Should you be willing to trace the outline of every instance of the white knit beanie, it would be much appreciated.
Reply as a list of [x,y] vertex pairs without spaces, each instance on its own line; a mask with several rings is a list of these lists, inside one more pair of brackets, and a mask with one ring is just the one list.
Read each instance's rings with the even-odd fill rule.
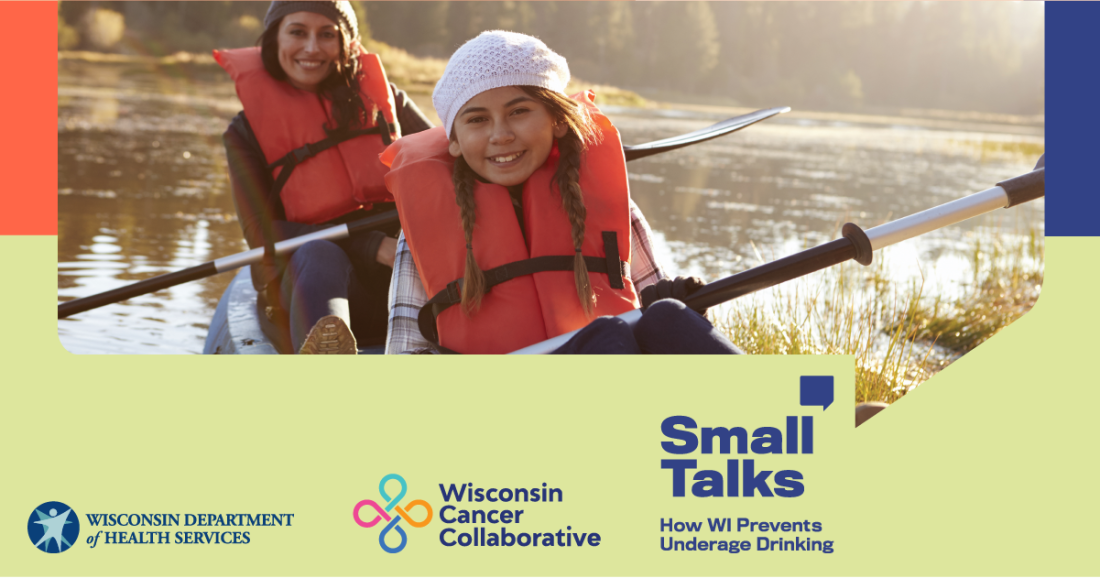
[[495,30],[482,33],[459,48],[450,59],[443,75],[433,90],[433,103],[439,116],[443,120],[446,133],[450,136],[456,115],[469,100],[484,91],[506,86],[538,86],[563,94],[570,78],[567,62],[564,58],[551,50],[541,40],[524,34]]

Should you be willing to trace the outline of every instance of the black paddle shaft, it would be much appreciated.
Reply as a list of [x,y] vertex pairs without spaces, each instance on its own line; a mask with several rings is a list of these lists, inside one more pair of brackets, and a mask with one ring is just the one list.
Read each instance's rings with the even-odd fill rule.
[[715,281],[704,286],[685,300],[686,307],[696,310],[708,308],[838,264],[855,258],[862,264],[870,264],[870,244],[864,245],[865,233],[849,223],[845,228],[846,236]]
[[790,107],[777,107],[757,111],[725,120],[705,128],[681,135],[644,144],[631,146],[623,145],[625,160],[629,161],[703,142],[740,130],[758,122],[789,111]]
[[208,262],[193,267],[147,279],[130,285],[87,297],[59,304],[58,309],[58,315],[59,319],[103,306],[185,283],[214,275],[218,272],[214,262]]
[[[842,230],[842,238],[812,248],[707,284],[685,300],[687,307],[697,310],[707,308],[832,266],[853,258],[862,265],[870,265],[872,261],[872,244],[866,233],[853,223],[846,223]],[[1045,196],[1045,169],[1041,158],[1039,167],[1032,172],[997,183],[1004,191],[1008,202],[1005,209]]]

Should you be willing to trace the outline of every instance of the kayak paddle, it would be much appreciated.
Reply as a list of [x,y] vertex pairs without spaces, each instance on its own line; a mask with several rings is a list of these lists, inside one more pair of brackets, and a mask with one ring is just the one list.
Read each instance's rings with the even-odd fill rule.
[[[58,304],[58,320],[86,311],[217,274],[260,262],[264,255],[264,249],[260,247],[178,271],[157,276],[129,285],[94,295]],[[728,119],[705,128],[675,137],[633,146],[624,145],[624,155],[628,161],[676,149],[731,133],[781,113],[789,111],[789,106],[767,109]],[[274,245],[276,255],[285,255],[293,252],[306,243],[315,240],[339,241],[354,234],[384,227],[398,221],[398,211],[390,211],[378,215],[279,242]]]
[[[1039,167],[1031,172],[1000,182],[994,187],[864,231],[852,223],[843,225],[841,238],[741,272],[707,284],[686,299],[685,303],[690,310],[707,308],[853,259],[864,266],[871,265],[873,251],[1000,208],[1009,208],[1045,196],[1044,161],[1040,159]],[[578,330],[511,352],[515,354],[544,354],[553,352],[567,342]],[[617,316],[633,326],[641,318],[642,310],[636,309]]]

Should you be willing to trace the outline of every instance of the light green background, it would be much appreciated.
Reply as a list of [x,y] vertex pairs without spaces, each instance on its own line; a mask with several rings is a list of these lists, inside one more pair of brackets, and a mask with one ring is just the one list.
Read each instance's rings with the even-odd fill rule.
[[[1096,423],[1095,330],[1099,317],[1095,303],[1097,239],[1047,238],[1047,284],[1033,312],[857,430],[852,427],[852,357],[788,357],[621,359],[390,358],[383,359],[73,356],[59,345],[54,324],[56,240],[49,238],[0,238],[14,275],[1,291],[8,305],[0,346],[4,370],[0,417],[3,481],[0,497],[0,575],[1096,575]],[[818,415],[815,455],[756,456],[759,467],[802,470],[807,490],[800,498],[671,498],[671,474],[660,469],[660,420],[674,414],[691,415],[703,426],[781,426],[783,415]],[[562,504],[526,504],[523,522],[509,531],[555,531],[566,525],[603,535],[600,548],[444,548],[438,540],[442,502],[437,484],[453,482],[489,487],[532,487],[545,482],[566,492]],[[251,545],[87,546],[87,513],[295,513],[291,528],[251,528]],[[695,520],[722,516],[821,521],[836,553],[661,553],[659,518]],[[351,508],[359,499],[378,499],[378,480],[391,471],[402,474],[411,486],[403,503],[419,498],[431,502],[437,517],[426,529],[407,528],[410,546],[395,556],[377,547],[378,528],[362,529],[352,521]],[[50,500],[64,501],[81,514],[81,542],[60,555],[43,554],[31,545],[25,527],[34,506]],[[797,407],[798,375],[835,374],[838,402],[827,410]],[[706,467],[721,468],[723,458],[693,455]]]

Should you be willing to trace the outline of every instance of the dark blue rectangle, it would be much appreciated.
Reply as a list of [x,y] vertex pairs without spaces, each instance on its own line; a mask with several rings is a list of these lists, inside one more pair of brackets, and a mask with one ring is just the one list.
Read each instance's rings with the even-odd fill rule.
[[1046,185],[1047,197],[1045,202],[1046,236],[1100,236],[1100,180],[1096,177],[1100,166],[1100,2],[1047,2],[1045,6],[1046,28],[1046,143],[1048,176]]

